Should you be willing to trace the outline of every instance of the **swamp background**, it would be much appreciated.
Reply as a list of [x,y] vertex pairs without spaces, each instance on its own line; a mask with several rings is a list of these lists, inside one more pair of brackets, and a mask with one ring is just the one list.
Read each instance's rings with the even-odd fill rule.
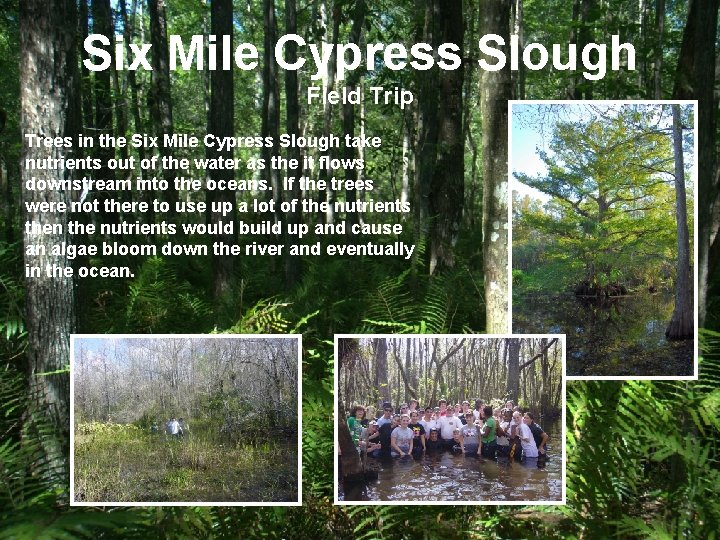
[[[98,336],[75,338],[72,370],[74,382],[74,501],[79,502],[179,502],[298,501],[298,339],[206,337],[124,338]],[[165,424],[171,417],[183,418],[187,428],[180,439],[167,435]]]
[[567,334],[567,375],[693,376],[695,343],[693,299],[694,239],[695,110],[692,105],[587,102],[583,104],[513,104],[512,124],[513,142],[511,169],[516,180],[513,189],[513,332],[551,332]]
[[[338,338],[338,416],[337,431],[339,457],[338,500],[427,501],[444,502],[465,501],[560,501],[562,497],[563,438],[562,427],[563,383],[563,339],[550,336],[529,338],[437,337],[399,337]],[[355,405],[375,406],[377,418],[382,414],[383,402],[390,402],[397,413],[401,404],[417,398],[420,407],[436,407],[440,398],[446,398],[449,407],[468,399],[472,411],[476,397],[494,408],[502,408],[508,399],[534,414],[536,420],[549,435],[547,460],[530,460],[526,465],[501,459],[497,461],[448,453],[424,454],[417,458],[368,458],[361,455],[363,471],[374,471],[365,486],[349,481],[346,490],[345,477],[359,465],[348,457],[356,458],[346,419]]]
[[[719,530],[720,338],[718,252],[718,200],[716,64],[718,1],[558,0],[376,1],[348,0],[234,2],[229,6],[236,42],[268,43],[293,29],[311,43],[351,41],[354,28],[366,42],[460,41],[467,61],[455,72],[378,69],[359,73],[362,84],[400,85],[417,93],[417,107],[403,110],[393,106],[353,108],[355,124],[337,108],[299,105],[297,86],[308,87],[310,72],[235,72],[231,107],[209,98],[222,94],[208,72],[188,71],[151,79],[149,72],[81,72],[79,43],[90,28],[101,33],[128,32],[126,42],[163,38],[156,24],[184,37],[213,30],[211,9],[228,3],[153,0],[148,2],[0,1],[0,142],[1,174],[0,304],[1,308],[0,433],[0,537],[120,538],[253,538],[400,537],[487,538],[534,537],[555,538],[708,538]],[[333,505],[333,333],[448,333],[507,332],[506,253],[481,230],[497,218],[501,235],[508,205],[492,198],[507,180],[507,99],[599,99],[698,98],[699,298],[702,354],[698,381],[578,381],[567,384],[568,505],[556,508],[363,506],[340,508]],[[209,120],[211,110],[236,119],[231,134],[254,135],[279,124],[272,103],[290,130],[342,131],[344,125],[384,137],[383,151],[365,157],[381,198],[393,201],[405,192],[414,205],[405,230],[417,240],[416,261],[322,257],[283,261],[258,256],[216,261],[205,258],[123,258],[136,275],[133,279],[24,280],[23,202],[33,194],[22,192],[22,133],[76,133],[80,130],[163,133],[173,121],[175,131],[228,133]],[[210,332],[214,330],[236,333],[303,332],[303,507],[293,508],[77,508],[68,506],[69,455],[68,338],[71,332],[102,333]],[[586,80],[580,72],[550,70],[482,73],[477,66],[477,37],[490,32],[508,37],[512,30],[526,43],[607,43],[613,33],[636,46],[636,71],[609,71],[601,81]],[[54,114],[37,115],[39,98],[52,102]],[[97,257],[90,265],[117,265],[114,257]],[[440,228],[429,228],[429,216],[440,216]],[[440,126],[451,139],[436,140]],[[314,215],[302,219],[321,222],[328,218]],[[442,27],[463,35],[443,35]],[[446,165],[463,165],[460,174]]]

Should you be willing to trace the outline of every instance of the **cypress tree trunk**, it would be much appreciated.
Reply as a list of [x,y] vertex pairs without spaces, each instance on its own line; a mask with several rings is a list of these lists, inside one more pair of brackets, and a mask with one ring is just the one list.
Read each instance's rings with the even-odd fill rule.
[[375,383],[379,391],[382,401],[387,402],[391,401],[388,377],[387,352],[387,341],[383,338],[373,339],[373,346],[375,353]]
[[[208,124],[208,132],[221,138],[232,137],[234,133],[234,103],[233,68],[227,70],[219,68],[210,72],[210,83],[211,91]],[[233,12],[231,0],[214,0],[211,4],[211,34],[216,36],[219,58],[223,58],[223,36],[230,36],[230,50],[233,51]],[[230,255],[213,255],[213,279],[215,304],[219,304],[229,299],[233,281],[234,257]],[[237,221],[237,208],[235,190],[206,191],[207,199],[220,203],[232,203],[232,212],[225,216],[208,208],[208,216],[211,223],[230,220],[234,225]],[[232,169],[209,170],[210,178],[214,180],[233,180],[235,173]],[[229,148],[219,151],[208,148],[208,158],[233,159],[233,149]],[[236,233],[224,234],[217,238],[225,244],[236,244]]]
[[[359,45],[361,36],[362,29],[365,19],[366,6],[364,0],[358,0],[353,11],[352,20],[353,21],[348,43]],[[341,112],[343,129],[343,139],[346,137],[354,138],[355,128],[355,105],[346,102],[342,104]],[[345,86],[348,92],[360,82],[360,71],[352,71],[347,78]],[[360,215],[356,212],[348,212],[346,216],[347,230],[348,239],[353,237],[350,229],[352,225],[358,223]],[[355,158],[355,148],[344,144],[343,140],[343,157],[349,161]],[[345,171],[345,179],[355,182],[358,178],[357,169],[350,168]],[[357,191],[354,189],[346,189],[345,199],[349,202],[355,201],[357,196]]]
[[708,280],[715,268],[720,257],[720,245],[717,232],[720,226],[718,218],[718,199],[720,195],[720,177],[717,173],[715,138],[716,120],[716,102],[714,97],[715,65],[716,52],[715,45],[719,0],[694,0],[690,4],[675,76],[673,95],[673,99],[699,99],[699,107],[697,112],[698,124],[698,194],[703,196],[698,198],[698,219],[699,227],[698,236],[699,248],[698,275],[699,326],[704,326]]
[[[486,311],[486,332],[491,333],[508,333],[508,224],[507,220],[508,190],[507,168],[508,150],[507,146],[508,134],[507,100],[511,98],[511,80],[508,64],[500,71],[483,71],[480,86],[482,114],[483,178],[483,229],[484,279]],[[510,0],[484,0],[481,4],[482,17],[480,34],[498,34],[505,40],[504,52],[509,58],[509,30]]]
[[[285,70],[286,123],[286,130],[289,135],[300,136],[299,120],[300,115],[298,75],[296,70]],[[299,201],[302,197],[302,192],[300,188],[299,178],[302,174],[301,153],[298,146],[294,145],[287,150],[287,156],[289,160],[297,160],[299,166],[287,168],[287,176],[296,178],[290,196],[298,201],[295,211],[289,213],[286,220],[289,225],[299,224],[302,220],[302,211]],[[289,248],[286,252],[286,264],[285,268],[287,285],[292,288],[300,279],[302,270],[300,257],[289,256]],[[285,34],[297,34],[297,15],[296,0],[285,0]],[[286,46],[286,60],[290,63],[294,63],[297,59],[297,44],[291,40]]]
[[263,70],[262,74],[263,86],[262,135],[273,137],[273,147],[263,147],[263,154],[265,161],[265,169],[268,183],[272,188],[272,199],[275,204],[274,216],[276,221],[280,221],[282,217],[279,206],[282,200],[282,193],[279,175],[279,171],[271,166],[272,157],[279,155],[279,135],[280,115],[279,90],[277,76],[277,65],[274,58],[274,51],[277,40],[277,26],[274,0],[263,0],[263,6],[265,33],[264,42]]
[[[464,66],[454,70],[444,71],[440,74],[440,99],[438,116],[439,128],[437,154],[431,183],[430,202],[430,232],[429,239],[430,257],[429,266],[431,275],[435,270],[454,267],[453,246],[457,239],[464,202],[464,157],[463,114],[463,92]],[[439,8],[440,23],[442,30],[442,42],[455,44],[463,51],[464,30],[462,2],[457,0],[441,2]]]
[[[167,33],[166,6],[165,0],[148,0],[148,9],[150,21],[151,45],[152,82],[150,98],[151,110],[156,133],[159,137],[160,156],[165,157],[171,155],[170,149],[164,145],[164,135],[173,135],[173,121],[169,66],[169,53]],[[175,214],[175,204],[178,200],[178,193],[174,186],[174,181],[177,174],[174,168],[170,167],[162,171],[163,178],[168,181],[169,187],[165,192],[165,199],[170,205],[170,214]]]
[[[93,127],[95,137],[113,134],[113,107],[111,89],[111,70],[115,69],[114,66],[94,73],[94,80],[95,114]],[[112,29],[112,22],[110,4],[110,0],[92,0],[93,33],[101,34],[108,38],[111,44],[102,48],[111,55],[114,47],[114,33]],[[93,173],[93,177],[105,180],[114,179],[114,175],[107,165],[107,161],[114,157],[114,150],[112,146],[107,145],[103,147],[96,145],[95,150],[95,156],[101,160],[101,167],[97,172]],[[115,193],[111,191],[101,191],[96,196],[100,202],[100,213],[105,223],[110,222],[115,223],[119,221],[118,213],[104,211],[103,201],[115,198]]]
[[672,318],[665,333],[669,339],[683,339],[692,338],[694,334],[694,321],[692,289],[690,277],[690,247],[688,230],[682,134],[682,128],[679,105],[675,104],[672,106],[673,124],[673,142],[675,162],[675,185],[678,257],[677,264],[677,274],[675,288],[675,304]]
[[[69,362],[69,338],[75,327],[75,303],[72,277],[48,277],[45,270],[48,265],[67,266],[63,255],[51,255],[50,246],[62,242],[71,243],[73,239],[67,233],[68,213],[32,213],[25,211],[24,219],[59,227],[61,232],[39,235],[24,234],[24,244],[39,246],[45,254],[30,258],[26,255],[26,264],[41,266],[40,276],[26,279],[25,318],[28,337],[26,364],[30,395],[46,414],[46,418],[55,425],[53,436],[46,434],[40,440],[51,467],[64,477],[69,477],[69,378],[67,372],[41,375],[62,370]],[[20,3],[21,59],[20,63],[21,129],[23,134],[34,134],[49,137],[72,137],[75,142],[81,126],[78,88],[76,28],[76,3],[72,0],[28,0]],[[25,158],[60,158],[68,155],[63,148],[30,147],[26,145],[22,161],[23,202],[42,201],[71,203],[71,192],[60,190],[43,192],[26,190],[24,179],[31,175],[43,181],[70,179],[73,172],[64,168],[27,171],[25,167]]]
[[[416,225],[415,234],[415,243],[420,244],[425,240],[429,229],[431,185],[435,167],[439,131],[438,126],[438,104],[440,92],[439,81],[439,68],[435,65],[418,77],[418,105],[417,138],[415,165],[414,201]],[[440,44],[439,18],[439,0],[426,0],[424,30],[418,38],[436,48]]]
[[507,365],[508,371],[506,392],[507,396],[506,399],[510,399],[517,404],[519,397],[520,363],[520,347],[521,343],[519,339],[512,338],[507,340]]

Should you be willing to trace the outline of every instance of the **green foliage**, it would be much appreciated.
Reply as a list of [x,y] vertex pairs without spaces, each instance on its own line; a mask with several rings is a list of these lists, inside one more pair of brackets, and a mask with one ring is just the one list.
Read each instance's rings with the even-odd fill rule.
[[282,313],[283,309],[288,307],[289,303],[268,299],[261,299],[243,315],[241,319],[233,326],[228,331],[228,333],[240,334],[255,333],[284,333],[288,332],[290,323]]
[[323,497],[331,493],[334,485],[333,473],[334,425],[331,420],[333,408],[333,377],[332,372],[334,364],[333,344],[328,342],[319,342],[309,345],[304,344],[306,359],[303,371],[305,380],[315,383],[304,385],[303,394],[302,417],[303,491],[315,497]]
[[174,333],[195,332],[202,328],[207,328],[209,324],[210,305],[202,297],[198,296],[197,291],[188,280],[183,278],[177,268],[183,263],[178,259],[167,259],[159,257],[151,257],[142,264],[135,277],[128,285],[127,298],[122,300],[123,310],[115,303],[105,314],[110,318],[114,312],[114,308],[125,316],[119,321],[122,327],[114,330],[118,332],[141,333],[160,333],[170,331]]
[[291,501],[297,499],[297,471],[294,445],[278,444],[277,438],[251,444],[247,440],[235,443],[213,431],[202,429],[199,422],[187,437],[179,440],[126,424],[92,423],[76,425],[75,438],[75,494],[77,500],[91,502],[116,501],[134,502],[145,501]]
[[67,508],[68,479],[50,463],[43,448],[45,440],[57,437],[54,426],[48,422],[42,410],[30,401],[22,375],[10,369],[5,369],[0,372],[0,431],[3,435],[0,447],[0,537],[10,539],[38,538],[59,539],[92,537],[101,531],[107,534],[116,534],[126,527],[131,527],[139,521],[139,516],[128,511],[102,512],[93,509]]
[[[715,348],[713,353],[702,360],[700,381],[653,382],[645,381],[608,382],[575,381],[568,385],[568,437],[567,444],[568,512],[584,528],[592,528],[603,536],[656,533],[660,536],[702,538],[713,534],[720,520],[720,506],[712,495],[720,479],[717,468],[720,401],[720,362]],[[601,524],[593,517],[601,514],[608,517]]]
[[26,334],[23,315],[24,289],[18,277],[22,263],[21,247],[20,243],[9,244],[0,240],[0,334],[3,338],[0,342],[0,352],[4,358],[16,357],[23,348]]
[[[650,275],[674,270],[664,262],[677,256],[674,210],[675,199],[671,181],[674,160],[669,136],[656,126],[663,115],[667,118],[668,112],[660,106],[624,107],[612,112],[567,106],[566,114],[574,116],[573,120],[550,122],[553,135],[549,152],[537,151],[548,172],[534,176],[516,172],[518,180],[551,196],[551,200],[542,207],[522,200],[515,214],[514,257],[525,270],[554,262],[581,262],[584,266],[584,279],[593,284],[604,286],[620,279],[639,283]],[[539,115],[553,113],[547,108],[531,110]],[[537,119],[536,131],[541,129],[542,120]]]

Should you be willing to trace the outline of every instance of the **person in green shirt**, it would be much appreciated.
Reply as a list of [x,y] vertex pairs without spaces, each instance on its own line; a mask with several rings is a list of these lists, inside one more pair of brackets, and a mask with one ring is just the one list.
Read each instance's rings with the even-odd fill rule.
[[493,411],[491,406],[487,405],[482,408],[482,415],[484,424],[481,432],[482,436],[481,439],[482,443],[481,450],[483,457],[494,459],[496,454],[497,445],[496,436],[497,424],[495,419],[493,416]]
[[364,427],[368,424],[365,418],[365,408],[361,406],[355,406],[351,411],[347,421],[353,440],[356,446],[359,444],[360,436]]

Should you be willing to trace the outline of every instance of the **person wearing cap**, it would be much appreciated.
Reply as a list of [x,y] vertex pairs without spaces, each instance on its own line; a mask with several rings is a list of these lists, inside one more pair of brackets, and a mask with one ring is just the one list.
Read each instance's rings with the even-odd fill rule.
[[392,421],[393,410],[389,403],[384,404],[383,415],[377,420],[378,428],[381,428],[383,425],[388,424]]
[[409,415],[408,407],[407,403],[403,403],[400,405],[400,409],[399,413],[402,415],[408,414]]
[[359,447],[360,451],[364,450],[372,457],[378,457],[381,447],[379,440],[380,435],[378,430],[376,421],[373,420],[368,423],[367,429],[366,427],[361,435]]
[[419,421],[419,413],[413,410],[410,414],[410,422],[408,426],[413,432],[413,455],[417,457],[422,454],[425,450],[426,436],[426,432],[423,425]]

